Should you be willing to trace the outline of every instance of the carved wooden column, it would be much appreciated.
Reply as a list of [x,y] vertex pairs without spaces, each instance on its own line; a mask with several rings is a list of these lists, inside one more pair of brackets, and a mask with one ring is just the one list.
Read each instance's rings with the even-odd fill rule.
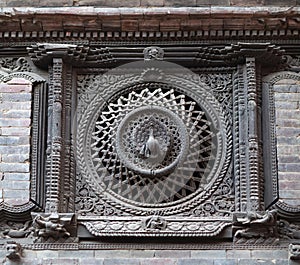
[[46,178],[45,182],[46,188],[46,199],[45,212],[49,213],[70,212],[74,212],[74,194],[73,190],[75,186],[74,181],[74,165],[73,152],[71,146],[72,109],[72,66],[67,62],[71,61],[68,54],[69,49],[75,48],[74,45],[70,46],[66,45],[59,45],[43,44],[36,47],[45,55],[42,60],[43,68],[48,65],[49,79],[48,104],[48,123],[46,161]]
[[248,122],[248,161],[247,179],[249,188],[248,192],[247,211],[257,211],[262,210],[261,193],[262,193],[261,186],[261,180],[260,163],[261,155],[259,152],[259,145],[258,122],[258,103],[257,105],[258,97],[257,93],[256,72],[256,62],[255,58],[246,58],[246,82],[247,100]]
[[48,127],[47,148],[46,171],[46,203],[45,212],[60,212],[60,201],[61,185],[60,185],[62,173],[62,167],[61,163],[62,157],[62,146],[63,144],[62,133],[62,77],[63,63],[62,58],[54,58],[52,67],[50,67],[50,82],[49,86],[48,109]]

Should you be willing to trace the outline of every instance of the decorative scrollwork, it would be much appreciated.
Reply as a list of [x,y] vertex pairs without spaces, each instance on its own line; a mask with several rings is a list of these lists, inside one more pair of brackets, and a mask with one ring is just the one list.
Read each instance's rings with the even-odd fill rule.
[[10,74],[14,72],[22,72],[26,71],[27,72],[31,72],[32,70],[32,69],[26,58],[22,57],[17,58],[13,58],[9,57],[10,58],[0,58],[0,71],[2,71],[8,74]]

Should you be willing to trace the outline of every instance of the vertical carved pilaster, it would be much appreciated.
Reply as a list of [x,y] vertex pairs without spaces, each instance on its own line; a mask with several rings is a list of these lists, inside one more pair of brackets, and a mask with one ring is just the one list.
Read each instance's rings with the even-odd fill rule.
[[74,155],[72,150],[71,137],[72,115],[72,69],[70,66],[66,66],[65,72],[64,85],[64,95],[63,130],[64,134],[62,135],[65,140],[64,157],[65,164],[64,162],[64,177],[61,184],[64,188],[64,192],[61,196],[62,207],[62,211],[65,212],[74,211],[74,191],[75,183],[74,178],[75,180],[74,171]]
[[248,193],[247,170],[247,153],[246,151],[247,141],[248,119],[246,109],[246,89],[244,81],[244,70],[243,66],[239,65],[237,69],[237,85],[236,89],[235,94],[236,105],[237,111],[235,119],[237,120],[237,131],[238,135],[236,135],[236,146],[235,150],[238,154],[238,158],[239,159],[235,158],[235,168],[239,168],[238,174],[235,176],[239,179],[236,182],[236,189],[239,189],[239,194],[236,194],[236,200],[239,201],[239,207],[240,211],[246,211],[247,206],[248,202]]
[[243,101],[243,83],[241,82],[243,79],[243,70],[241,66],[238,66],[236,72],[233,77],[233,120],[234,132],[233,136],[234,160],[235,184],[235,207],[236,211],[241,211],[242,207],[242,203],[246,205],[247,200],[247,196],[245,196],[245,189],[246,187],[245,182],[242,176],[242,171],[246,168],[242,165],[246,162],[242,158],[242,154],[240,146],[241,146],[240,139],[241,135],[240,130],[241,114],[241,105],[245,105]]
[[63,63],[61,58],[53,58],[53,65],[50,71],[50,84],[49,88],[48,109],[48,135],[47,148],[46,171],[46,205],[45,212],[59,212],[59,204],[61,188],[60,184],[62,167],[61,163],[63,139],[62,136],[62,91]]
[[248,142],[249,146],[248,157],[248,179],[249,193],[247,209],[249,211],[254,211],[261,210],[261,204],[260,165],[259,161],[261,158],[259,151],[258,119],[257,93],[256,72],[256,67],[255,58],[246,58],[246,75],[247,97],[248,123]]

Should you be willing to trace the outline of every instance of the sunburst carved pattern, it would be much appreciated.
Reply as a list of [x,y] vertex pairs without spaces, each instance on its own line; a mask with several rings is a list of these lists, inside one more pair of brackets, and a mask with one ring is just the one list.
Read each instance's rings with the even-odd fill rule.
[[203,109],[191,98],[178,92],[169,85],[154,82],[137,84],[129,91],[113,99],[104,107],[97,120],[92,135],[91,156],[95,170],[100,178],[102,188],[114,197],[127,202],[147,206],[168,205],[181,200],[185,200],[197,192],[201,192],[212,177],[209,173],[212,169],[217,151],[216,130]]

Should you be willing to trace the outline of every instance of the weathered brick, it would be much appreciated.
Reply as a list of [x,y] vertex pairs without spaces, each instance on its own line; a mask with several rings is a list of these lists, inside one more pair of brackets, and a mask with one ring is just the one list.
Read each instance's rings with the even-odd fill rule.
[[8,110],[12,109],[19,110],[30,110],[31,108],[31,102],[27,101],[29,102],[20,102],[16,103],[12,102],[5,102],[1,103],[0,101],[0,111],[3,110]]
[[79,260],[79,265],[103,265],[103,259],[89,259],[83,258]]
[[4,118],[1,119],[0,117],[0,126],[6,127],[11,126],[18,127],[22,126],[20,127],[25,127],[30,126],[31,122],[31,120],[29,119],[24,118],[20,119]]
[[79,252],[80,251],[74,250],[70,250],[68,251],[63,251],[59,252],[59,258],[80,258],[84,257],[86,258],[90,258],[94,257],[94,251],[92,250],[83,250]]
[[290,92],[294,93],[298,91],[299,85],[300,84],[291,84],[287,85],[274,85],[273,89],[275,93],[277,92],[281,92],[285,93]]
[[42,265],[63,265],[61,264],[68,265],[72,265],[80,263],[78,259],[71,259],[73,258],[67,259],[56,259],[48,258],[44,258],[43,261]]
[[276,128],[277,135],[280,136],[293,137],[298,136],[300,133],[300,128],[286,127],[288,128]]
[[0,146],[0,153],[3,154],[28,154],[30,150],[30,146],[28,145],[24,146]]
[[218,259],[220,260],[216,259],[218,260],[214,260],[214,265],[237,265],[238,263],[238,261],[234,259]]
[[188,250],[178,250],[175,252],[172,250],[158,250],[156,251],[155,252],[155,257],[160,258],[189,258],[191,256],[191,252]]
[[23,173],[29,172],[29,163],[0,163],[0,171],[5,172],[21,172],[19,173],[25,172]]
[[130,257],[135,258],[153,258],[155,253],[155,251],[153,250],[130,250]]
[[277,5],[280,6],[292,6],[296,5],[296,0],[283,0],[285,1],[281,0],[264,0],[265,5],[270,6],[270,5],[273,6],[271,5],[275,6]]
[[298,108],[298,104],[299,105],[297,101],[288,102],[284,101],[275,101],[275,108],[278,109],[294,109]]
[[116,258],[114,259],[104,259],[103,264],[104,265],[130,265],[128,264],[133,265],[140,265],[139,260],[135,259],[120,259]]
[[128,250],[104,250],[106,251],[98,250],[100,251],[95,251],[95,257],[98,258],[109,258],[113,257],[124,258],[130,258],[130,251]]
[[31,112],[30,110],[13,110],[5,111],[7,110],[3,111],[2,110],[2,114],[3,118],[30,118]]
[[53,6],[53,7],[57,6],[61,7],[62,6],[72,6],[73,4],[73,0],[69,0],[53,1],[43,0],[39,0],[39,6],[42,7],[49,7]]
[[225,259],[226,257],[226,251],[224,250],[192,250],[191,253],[191,257],[194,258],[200,258],[207,259],[205,258],[220,259]]
[[300,120],[298,119],[277,119],[276,124],[277,126],[284,127],[291,127],[295,128],[296,127],[300,127]]
[[271,260],[259,259],[241,259],[238,264],[241,265],[276,265],[276,259],[275,261],[270,259]]
[[251,254],[250,250],[228,250],[226,251],[227,257],[228,259],[232,259],[237,258],[241,259],[250,258],[251,256]]
[[5,189],[24,190],[28,190],[30,185],[30,182],[28,181],[11,181],[3,180],[2,183],[2,188]]
[[177,265],[213,265],[214,263],[213,259],[180,259],[177,261]]
[[165,6],[179,7],[180,6],[191,7],[196,6],[196,0],[186,0],[184,1],[184,5],[183,6],[182,0],[165,0]]
[[299,101],[300,99],[300,93],[284,93],[280,92],[282,93],[275,93],[274,96],[275,100],[284,101],[289,101],[287,102],[294,101]]
[[10,201],[11,203],[15,202],[16,203],[23,202],[27,202],[29,198],[29,191],[25,190],[11,189],[5,190],[7,189],[3,189],[3,196],[5,201]]
[[[176,265],[176,259],[159,258],[157,259],[143,259],[140,261],[140,265]],[[105,263],[103,264],[105,265]],[[131,264],[130,262],[129,264]]]
[[164,6],[164,0],[141,0],[141,6],[148,6],[157,7]]
[[[298,181],[285,181],[284,179],[280,179],[282,180],[279,180],[279,188],[281,191],[286,190],[300,190],[300,182]],[[298,176],[299,179],[300,175],[300,173]],[[300,195],[299,196],[300,198]]]
[[4,180],[11,181],[17,180],[21,181],[25,181],[30,179],[30,173],[9,173],[5,172],[3,178]]
[[2,157],[2,162],[8,163],[21,162],[19,163],[28,162],[29,158],[29,154],[3,154]]
[[1,85],[0,83],[0,93],[5,93],[3,92],[10,93],[16,93],[27,92],[27,93],[32,91],[32,86],[27,84],[25,85],[10,85],[2,83]]
[[13,136],[22,135],[30,135],[30,128],[26,127],[2,127],[1,130],[1,134],[4,135],[9,135]]
[[289,110],[278,109],[277,111],[276,109],[276,118],[279,119],[279,118],[282,119],[290,119],[300,117],[300,110],[295,109],[293,110],[289,109]]
[[29,140],[30,140],[28,136],[0,136],[0,145],[28,145],[30,144]]
[[248,1],[240,0],[230,0],[230,5],[233,6],[253,6],[262,5],[264,4],[264,0],[252,0]]

